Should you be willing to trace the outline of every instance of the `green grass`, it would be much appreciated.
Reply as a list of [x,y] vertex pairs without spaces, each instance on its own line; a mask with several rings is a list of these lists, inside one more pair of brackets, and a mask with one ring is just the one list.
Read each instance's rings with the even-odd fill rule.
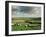
[[12,23],[13,23],[12,27],[12,31],[19,31],[30,30],[40,30],[41,28],[41,18],[25,18],[19,17],[21,18],[12,18]]

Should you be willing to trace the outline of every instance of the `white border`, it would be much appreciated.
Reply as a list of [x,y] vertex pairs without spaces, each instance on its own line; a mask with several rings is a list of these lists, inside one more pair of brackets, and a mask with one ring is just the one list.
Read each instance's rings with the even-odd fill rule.
[[[40,4],[30,4],[18,3],[9,3],[9,35],[12,34],[21,34],[32,33],[41,33],[45,30],[43,30],[44,26],[43,20],[44,22],[43,18],[44,20],[43,13],[43,8],[44,6]],[[41,30],[34,30],[22,31],[11,31],[11,20],[12,22],[11,17],[11,7],[12,5],[21,6],[30,6],[41,7]]]

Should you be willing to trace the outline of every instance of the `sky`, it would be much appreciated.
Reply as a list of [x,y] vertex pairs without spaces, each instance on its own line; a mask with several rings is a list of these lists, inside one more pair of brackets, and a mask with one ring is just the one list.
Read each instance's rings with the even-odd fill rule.
[[18,6],[12,5],[12,17],[41,17],[41,7],[37,7],[31,6]]

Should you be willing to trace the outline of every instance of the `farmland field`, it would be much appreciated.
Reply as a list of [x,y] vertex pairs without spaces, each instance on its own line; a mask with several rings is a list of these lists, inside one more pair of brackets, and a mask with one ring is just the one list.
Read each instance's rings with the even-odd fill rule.
[[40,18],[36,18],[24,17],[16,17],[12,18],[12,31],[19,31],[30,30],[40,30],[41,28],[41,18],[39,17]]

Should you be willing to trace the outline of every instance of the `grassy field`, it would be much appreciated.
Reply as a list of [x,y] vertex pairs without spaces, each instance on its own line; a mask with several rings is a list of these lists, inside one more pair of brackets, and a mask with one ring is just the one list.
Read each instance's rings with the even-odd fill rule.
[[15,17],[17,18],[12,18],[12,31],[19,31],[30,30],[40,30],[41,28],[41,18],[40,17],[38,18],[32,18],[28,17],[30,18],[26,17]]

